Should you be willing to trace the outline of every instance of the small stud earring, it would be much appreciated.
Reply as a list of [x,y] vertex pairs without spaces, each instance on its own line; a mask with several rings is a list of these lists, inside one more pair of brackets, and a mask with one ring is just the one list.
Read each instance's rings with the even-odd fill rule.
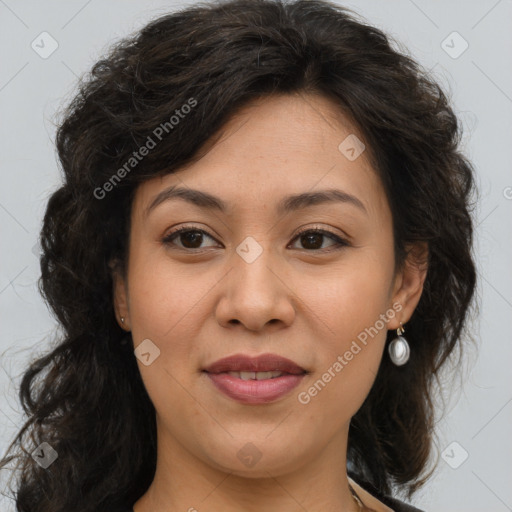
[[406,339],[402,335],[405,331],[403,327],[402,322],[400,322],[400,326],[397,330],[397,336],[389,345],[388,350],[391,361],[397,366],[401,366],[405,364],[409,360],[410,354],[410,348],[408,343]]
[[123,317],[121,317],[121,323],[124,324],[124,322],[125,318]]

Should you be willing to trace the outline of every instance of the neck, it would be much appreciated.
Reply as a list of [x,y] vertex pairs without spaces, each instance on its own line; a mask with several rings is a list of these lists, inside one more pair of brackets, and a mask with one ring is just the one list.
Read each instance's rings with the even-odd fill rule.
[[263,510],[277,510],[284,512],[358,512],[360,508],[351,493],[346,469],[346,443],[348,430],[334,437],[314,459],[294,461],[292,456],[287,458],[291,462],[280,467],[266,465],[263,456],[251,472],[216,468],[214,462],[205,460],[187,450],[171,436],[161,434],[163,429],[158,429],[158,442],[157,465],[154,479],[148,490],[135,504],[133,512],[192,512],[204,510],[221,510],[225,512],[259,512]]

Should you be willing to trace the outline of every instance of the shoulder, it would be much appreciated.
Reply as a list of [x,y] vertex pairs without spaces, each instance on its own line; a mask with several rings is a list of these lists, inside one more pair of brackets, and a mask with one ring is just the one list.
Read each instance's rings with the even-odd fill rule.
[[387,511],[391,510],[394,512],[425,512],[417,508],[396,498],[383,494],[376,489],[373,485],[356,475],[349,474],[352,483],[355,484],[355,489],[366,506],[373,507],[377,507],[378,510]]

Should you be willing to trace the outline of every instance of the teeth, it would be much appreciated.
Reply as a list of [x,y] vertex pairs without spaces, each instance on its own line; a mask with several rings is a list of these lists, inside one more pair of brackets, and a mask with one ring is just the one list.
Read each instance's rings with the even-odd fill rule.
[[239,372],[231,371],[226,373],[232,376],[239,378],[246,381],[249,380],[262,380],[274,378],[281,376],[284,373],[280,371],[276,371],[256,372],[245,371]]

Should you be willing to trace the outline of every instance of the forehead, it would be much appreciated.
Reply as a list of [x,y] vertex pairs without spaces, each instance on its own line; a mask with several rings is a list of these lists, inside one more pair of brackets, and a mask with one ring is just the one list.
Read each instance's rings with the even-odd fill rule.
[[376,210],[388,207],[381,181],[369,162],[369,148],[363,148],[364,138],[333,101],[322,96],[298,94],[294,95],[279,95],[261,98],[248,104],[234,114],[218,133],[201,148],[201,157],[196,161],[170,174],[148,180],[138,187],[135,198],[135,205],[138,210],[146,209],[156,194],[170,186],[180,185],[211,192],[238,210],[257,205],[268,208],[269,202],[277,202],[286,195],[319,189],[336,188],[358,197],[368,210]]

